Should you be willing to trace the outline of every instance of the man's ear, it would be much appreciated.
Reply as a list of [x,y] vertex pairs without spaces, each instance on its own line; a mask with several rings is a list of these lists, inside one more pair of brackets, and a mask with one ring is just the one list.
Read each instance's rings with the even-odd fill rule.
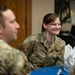
[[3,31],[3,28],[1,24],[0,25],[0,33],[4,32]]

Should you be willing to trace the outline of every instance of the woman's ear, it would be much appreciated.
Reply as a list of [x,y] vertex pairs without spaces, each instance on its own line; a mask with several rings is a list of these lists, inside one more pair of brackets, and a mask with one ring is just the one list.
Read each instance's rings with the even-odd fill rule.
[[47,27],[46,24],[44,22],[43,26],[46,30]]

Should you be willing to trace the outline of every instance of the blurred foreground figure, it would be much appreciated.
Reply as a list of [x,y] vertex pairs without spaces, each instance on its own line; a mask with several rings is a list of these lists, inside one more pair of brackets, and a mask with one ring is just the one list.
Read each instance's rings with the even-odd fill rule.
[[19,24],[16,22],[16,18],[13,12],[8,8],[4,6],[2,7],[0,7],[0,75],[29,75],[29,71],[30,71],[28,66],[29,66],[27,59],[25,55],[26,54],[24,54],[20,51],[14,48],[13,48],[9,45],[7,44],[11,43],[11,42],[16,40],[17,38],[18,29],[20,28]]

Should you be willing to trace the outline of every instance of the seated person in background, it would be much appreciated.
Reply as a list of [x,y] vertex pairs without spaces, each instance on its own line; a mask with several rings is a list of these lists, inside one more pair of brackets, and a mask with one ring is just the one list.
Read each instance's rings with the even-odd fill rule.
[[18,23],[16,22],[16,18],[14,14],[10,9],[5,6],[1,6],[3,7],[0,7],[0,75],[29,75],[29,69],[31,68],[28,67],[29,65],[26,57],[25,54],[24,54],[20,51],[14,48],[13,48],[9,45],[8,44],[17,39],[17,36],[18,30],[20,27]]
[[26,41],[25,39],[24,42],[19,45],[18,46],[17,48],[24,52],[27,56],[28,60],[32,65],[34,68],[34,69],[46,67],[50,66],[63,65],[64,63],[64,55],[65,45],[66,45],[65,41],[58,37],[57,36],[59,33],[61,29],[61,24],[58,16],[52,13],[48,13],[50,14],[46,14],[43,19],[42,30],[42,32],[38,34],[32,35],[27,38],[26,37]]

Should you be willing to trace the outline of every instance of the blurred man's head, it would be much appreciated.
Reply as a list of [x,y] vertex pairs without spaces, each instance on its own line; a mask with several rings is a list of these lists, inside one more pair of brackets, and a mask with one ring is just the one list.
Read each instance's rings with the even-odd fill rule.
[[18,23],[16,22],[16,18],[14,14],[9,8],[5,7],[1,7],[0,10],[0,39],[4,40],[5,42],[9,43],[17,39],[17,36],[18,30],[20,27]]

